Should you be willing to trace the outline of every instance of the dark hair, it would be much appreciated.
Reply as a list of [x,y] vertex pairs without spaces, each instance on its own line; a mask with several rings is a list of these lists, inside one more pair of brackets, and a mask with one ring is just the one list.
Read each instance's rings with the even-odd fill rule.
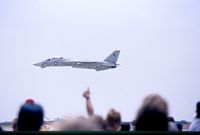
[[0,125],[0,131],[4,131],[3,130]]
[[179,131],[182,131],[183,126],[182,126],[181,122],[177,122],[179,123],[176,123],[176,125]]
[[40,128],[43,123],[43,109],[40,105],[34,104],[25,104],[21,106],[18,116],[18,121],[17,123],[18,131],[36,131],[40,130]]
[[121,125],[121,131],[130,131],[130,124],[132,123],[128,122],[122,122]]
[[136,120],[136,125],[135,130],[138,131],[167,131],[168,129],[168,123],[167,114],[155,108],[150,107],[146,107],[138,116]]
[[173,122],[174,124],[175,121],[173,117],[169,116],[168,118],[168,122]]
[[198,102],[197,102],[196,106],[196,110],[197,116],[195,117],[200,118],[200,101]]

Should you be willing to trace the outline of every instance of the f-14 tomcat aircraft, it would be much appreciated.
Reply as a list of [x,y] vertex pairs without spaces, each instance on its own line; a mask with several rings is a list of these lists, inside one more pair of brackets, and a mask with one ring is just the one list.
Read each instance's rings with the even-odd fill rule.
[[55,58],[48,59],[42,62],[34,64],[36,66],[40,66],[42,68],[53,66],[53,67],[58,66],[70,66],[74,68],[80,68],[89,69],[93,69],[97,71],[108,70],[106,69],[116,68],[119,64],[115,63],[117,62],[120,51],[121,50],[117,50],[115,51],[107,57],[104,61],[100,62],[94,61],[75,61],[64,58],[63,57]]

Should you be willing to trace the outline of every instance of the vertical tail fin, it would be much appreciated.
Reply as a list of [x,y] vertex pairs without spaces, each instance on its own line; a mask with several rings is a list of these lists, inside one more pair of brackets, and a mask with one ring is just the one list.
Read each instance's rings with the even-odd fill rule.
[[114,52],[107,57],[104,61],[107,62],[116,63],[117,62],[120,51],[121,50],[115,50]]

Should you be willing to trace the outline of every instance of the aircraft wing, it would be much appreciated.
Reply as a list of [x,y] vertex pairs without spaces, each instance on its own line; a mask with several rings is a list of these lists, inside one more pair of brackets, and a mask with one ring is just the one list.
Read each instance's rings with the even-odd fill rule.
[[99,62],[89,62],[79,61],[75,61],[77,62],[73,62],[73,66],[71,67],[82,68],[95,69],[97,71],[101,71],[105,70],[110,69],[110,67],[100,66],[99,67]]
[[109,69],[109,67],[96,67],[95,70],[97,71],[101,71]]
[[71,64],[72,67],[77,68],[82,68],[91,69],[95,69],[98,65],[100,63],[96,62],[92,62],[78,61],[72,61]]
[[98,62],[90,62],[78,61],[74,61],[70,63],[73,63],[74,65],[78,65],[89,64],[98,64]]

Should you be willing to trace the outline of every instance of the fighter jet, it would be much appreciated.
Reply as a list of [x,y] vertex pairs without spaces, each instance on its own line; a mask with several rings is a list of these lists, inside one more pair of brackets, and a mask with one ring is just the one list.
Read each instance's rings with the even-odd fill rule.
[[48,59],[42,62],[34,64],[32,65],[38,66],[42,68],[49,67],[68,66],[70,66],[74,68],[92,69],[93,69],[97,71],[99,71],[115,68],[120,64],[115,63],[117,62],[120,51],[121,50],[115,50],[114,52],[110,54],[106,59],[101,62],[93,61],[75,61],[64,58],[63,57],[55,58]]

